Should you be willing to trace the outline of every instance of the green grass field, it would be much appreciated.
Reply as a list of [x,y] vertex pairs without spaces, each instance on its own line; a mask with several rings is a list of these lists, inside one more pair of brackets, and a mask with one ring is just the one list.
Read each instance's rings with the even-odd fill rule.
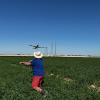
[[44,58],[45,64],[45,69],[46,73],[45,78],[45,82],[43,85],[43,86],[48,92],[48,96],[45,98],[43,97],[31,88],[31,83],[32,73],[31,69],[19,64],[20,61],[27,61],[33,59],[30,57],[0,57],[0,100],[100,100],[100,59],[98,58],[54,58]]

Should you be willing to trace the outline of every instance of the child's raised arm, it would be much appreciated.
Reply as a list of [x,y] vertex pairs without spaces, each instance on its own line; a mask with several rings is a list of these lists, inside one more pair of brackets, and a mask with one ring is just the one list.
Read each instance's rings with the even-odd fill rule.
[[19,62],[19,64],[28,65],[26,66],[31,66],[31,62]]

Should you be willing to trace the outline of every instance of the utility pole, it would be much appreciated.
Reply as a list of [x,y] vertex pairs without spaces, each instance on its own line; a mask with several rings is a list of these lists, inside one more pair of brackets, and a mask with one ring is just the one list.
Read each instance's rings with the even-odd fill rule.
[[56,40],[55,43],[55,57],[57,52],[56,51],[57,48],[56,47]]
[[56,42],[57,41],[51,43],[51,56],[56,56],[57,54],[57,46]]
[[51,56],[53,56],[53,41],[51,44]]
[[46,54],[48,57],[48,47],[46,47]]

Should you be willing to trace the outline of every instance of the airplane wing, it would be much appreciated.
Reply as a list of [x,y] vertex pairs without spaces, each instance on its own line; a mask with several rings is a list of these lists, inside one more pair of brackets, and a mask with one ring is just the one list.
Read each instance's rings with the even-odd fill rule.
[[48,48],[46,47],[38,47],[41,48]]

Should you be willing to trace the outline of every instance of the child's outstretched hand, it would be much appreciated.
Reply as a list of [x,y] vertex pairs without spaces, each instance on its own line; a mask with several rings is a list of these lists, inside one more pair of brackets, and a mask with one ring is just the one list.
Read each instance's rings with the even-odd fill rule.
[[19,64],[23,64],[27,66],[30,66],[31,64],[31,62],[19,62]]
[[24,62],[19,62],[19,64],[24,64]]

